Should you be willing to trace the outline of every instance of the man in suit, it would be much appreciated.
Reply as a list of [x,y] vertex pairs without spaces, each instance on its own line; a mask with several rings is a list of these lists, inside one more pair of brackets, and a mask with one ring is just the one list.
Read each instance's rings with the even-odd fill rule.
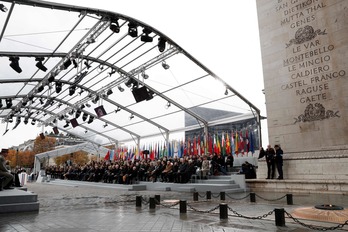
[[0,155],[0,177],[2,184],[1,188],[6,189],[13,189],[10,186],[13,181],[13,176],[10,172],[6,167],[6,161],[4,157],[5,156]]

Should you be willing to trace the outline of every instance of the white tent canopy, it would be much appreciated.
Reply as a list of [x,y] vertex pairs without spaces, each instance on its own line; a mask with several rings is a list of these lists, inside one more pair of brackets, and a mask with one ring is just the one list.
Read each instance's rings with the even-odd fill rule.
[[[160,136],[167,141],[179,133],[195,128],[206,128],[219,123],[234,122],[244,117],[255,118],[259,126],[260,118],[260,110],[232,87],[193,57],[168,36],[147,24],[128,16],[109,11],[35,0],[2,0],[0,4],[0,22],[2,29],[0,36],[0,119],[7,127],[14,129],[21,123],[41,127],[45,130],[52,129],[57,133],[64,131],[101,146],[114,145],[130,142],[135,143],[139,147],[142,140]],[[219,117],[211,117],[206,113],[210,110],[220,111]],[[195,123],[187,128],[187,120]],[[226,78],[241,78],[232,74]],[[261,138],[260,127],[257,136]]]

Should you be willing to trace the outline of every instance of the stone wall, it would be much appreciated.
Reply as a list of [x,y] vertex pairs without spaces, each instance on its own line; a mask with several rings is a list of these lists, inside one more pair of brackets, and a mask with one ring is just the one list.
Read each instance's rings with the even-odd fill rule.
[[[348,0],[263,0],[257,1],[265,90],[269,139],[271,145],[280,144],[286,154],[311,151],[328,151],[348,149],[348,68],[347,64],[348,50]],[[303,159],[293,160],[289,163],[291,170],[296,170],[299,163],[300,175],[309,174],[309,178],[316,177],[315,173],[309,173],[305,171],[308,165],[317,165],[315,161]],[[326,166],[327,160],[323,159],[319,162],[324,166],[312,170],[326,172]],[[297,171],[290,176],[297,177]],[[341,170],[338,164],[337,170]],[[327,168],[333,168],[329,164]],[[336,178],[335,174],[332,178]]]

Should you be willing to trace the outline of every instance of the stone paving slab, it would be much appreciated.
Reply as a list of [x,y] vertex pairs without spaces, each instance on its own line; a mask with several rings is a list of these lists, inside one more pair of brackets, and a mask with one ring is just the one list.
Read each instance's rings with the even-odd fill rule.
[[[160,232],[184,232],[189,231],[196,232],[229,232],[236,231],[240,232],[251,231],[288,231],[299,232],[316,231],[294,223],[290,218],[286,218],[286,227],[275,227],[274,214],[261,219],[249,219],[238,217],[230,212],[227,220],[219,220],[219,209],[207,213],[203,212],[211,209],[220,204],[219,199],[207,200],[200,198],[198,202],[192,202],[192,193],[160,191],[147,191],[131,192],[127,190],[97,187],[94,183],[66,186],[41,183],[28,183],[28,189],[38,194],[40,205],[39,213],[6,214],[0,216],[0,232],[10,232],[14,231],[27,232],[71,232],[108,231],[125,232],[140,231],[145,232],[149,231]],[[229,207],[241,214],[253,217],[263,215],[278,207],[290,212],[297,207],[312,205],[318,200],[328,201],[335,200],[335,204],[341,204],[348,208],[347,196],[327,196],[299,195],[294,197],[294,205],[286,205],[286,200],[271,202],[257,198],[257,203],[250,203],[248,198],[241,200],[234,200],[226,197],[226,201]],[[199,211],[192,210],[189,206],[186,214],[180,214],[178,206],[166,207],[162,204],[151,210],[145,201],[156,194],[160,194],[162,202],[173,200],[187,200],[188,204]],[[336,226],[337,224],[308,221],[303,221],[309,224],[328,227]],[[144,200],[141,208],[135,207],[135,198],[141,194]],[[272,199],[279,198],[280,194],[275,193],[270,195],[268,192],[267,198]],[[236,198],[242,198],[246,193],[232,194]],[[339,231],[348,231],[348,227],[346,226]]]

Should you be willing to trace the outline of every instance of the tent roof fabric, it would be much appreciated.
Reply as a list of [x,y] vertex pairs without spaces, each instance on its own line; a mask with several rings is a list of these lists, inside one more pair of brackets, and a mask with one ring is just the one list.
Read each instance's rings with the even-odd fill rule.
[[4,7],[0,13],[0,22],[2,30],[0,36],[0,97],[1,101],[0,116],[1,122],[14,129],[21,123],[64,131],[96,145],[120,144],[158,136],[168,135],[185,131],[185,120],[189,121],[191,126],[195,124],[200,127],[209,126],[213,117],[203,109],[212,109],[219,113],[219,119],[233,121],[244,115],[251,117],[259,117],[260,111],[242,95],[188,53],[166,35],[147,24],[128,16],[113,12],[89,8],[35,0],[0,1],[0,7]]

